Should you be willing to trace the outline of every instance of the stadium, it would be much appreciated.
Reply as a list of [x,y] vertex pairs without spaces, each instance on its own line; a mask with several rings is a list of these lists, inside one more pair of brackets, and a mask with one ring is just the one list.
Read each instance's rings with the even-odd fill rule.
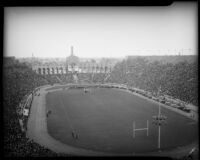
[[[193,104],[197,103],[193,97],[188,97],[178,92],[179,88],[175,91],[179,95],[165,94],[170,91],[170,86],[164,86],[168,83],[163,83],[163,79],[159,83],[155,83],[150,86],[143,82],[145,75],[137,79],[136,73],[141,75],[137,69],[132,71],[133,64],[151,69],[155,68],[155,65],[161,65],[163,69],[165,65],[161,64],[149,63],[145,65],[139,65],[145,62],[143,58],[129,59],[118,63],[108,72],[89,69],[81,73],[77,60],[72,59],[73,53],[66,63],[66,73],[60,72],[54,73],[48,72],[40,73],[24,64],[21,63],[14,58],[5,59],[5,78],[6,78],[4,91],[6,106],[16,104],[16,111],[8,107],[6,111],[13,114],[16,119],[11,118],[14,122],[5,124],[6,128],[7,138],[5,142],[5,150],[8,156],[87,156],[160,156],[176,158],[181,158],[191,156],[197,156],[198,152],[198,113]],[[188,70],[189,65],[184,65],[183,62],[177,62],[172,70],[178,69],[176,65],[182,66],[182,69]],[[126,71],[122,73],[118,69],[122,64],[126,63]],[[18,78],[18,85],[14,86],[12,82],[14,77]],[[17,132],[14,136],[10,126],[19,127],[13,132]],[[18,98],[11,102],[13,95]],[[163,75],[164,70],[161,71],[158,76]],[[195,81],[186,81],[192,85]],[[152,71],[147,74],[155,74],[153,70]],[[16,70],[11,70],[12,67],[16,67]],[[193,73],[191,77],[195,77],[195,73]],[[16,90],[12,91],[11,86]],[[194,61],[191,65],[195,65]],[[157,69],[161,67],[157,66]],[[187,99],[187,102],[183,101]]]
[[4,158],[45,157],[53,158],[62,157],[109,157],[154,158],[182,160],[199,160],[199,117],[198,70],[197,21],[198,6],[196,2],[186,3],[175,2],[165,6],[132,6],[128,7],[118,6],[114,7],[96,6],[92,7],[82,6],[28,7],[24,6],[14,7],[4,6],[4,34],[3,67],[3,98],[2,102],[3,134],[3,154]]

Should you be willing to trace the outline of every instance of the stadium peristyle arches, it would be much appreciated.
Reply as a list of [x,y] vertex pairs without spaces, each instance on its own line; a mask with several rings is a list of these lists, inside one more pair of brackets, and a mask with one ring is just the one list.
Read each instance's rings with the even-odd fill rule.
[[108,65],[103,65],[105,66],[101,65],[102,66],[98,65],[75,65],[77,66],[73,66],[73,68],[70,66],[35,66],[31,68],[38,74],[48,75],[53,74],[66,74],[72,72],[73,70],[77,72],[78,73],[110,73],[112,71],[112,67]]

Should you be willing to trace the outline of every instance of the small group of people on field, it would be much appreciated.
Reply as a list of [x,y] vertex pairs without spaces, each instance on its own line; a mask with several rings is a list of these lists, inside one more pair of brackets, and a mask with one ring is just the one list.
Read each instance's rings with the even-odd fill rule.
[[84,89],[84,93],[90,92],[89,91],[89,90],[85,88]]
[[74,139],[78,139],[79,138],[78,134],[74,131],[70,132],[72,133],[72,136]]
[[48,110],[46,115],[47,117],[53,112],[51,110]]

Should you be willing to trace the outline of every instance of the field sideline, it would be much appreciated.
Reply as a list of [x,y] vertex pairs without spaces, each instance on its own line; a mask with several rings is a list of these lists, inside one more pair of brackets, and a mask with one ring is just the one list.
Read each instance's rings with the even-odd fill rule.
[[[129,154],[134,154],[134,152],[140,153],[146,151],[146,152],[155,151],[157,147],[157,130],[155,125],[154,127],[150,122],[149,130],[149,137],[146,137],[144,133],[136,133],[136,138],[138,139],[133,140],[132,135],[132,121],[135,120],[138,127],[143,127],[144,123],[142,121],[146,121],[148,118],[151,123],[152,115],[157,114],[158,108],[155,104],[144,101],[144,99],[134,96],[127,92],[126,96],[121,96],[125,98],[124,100],[118,98],[125,92],[121,91],[112,93],[113,98],[109,97],[105,94],[99,94],[104,90],[108,90],[105,92],[109,92],[114,89],[99,89],[100,92],[84,95],[81,91],[71,89],[71,92],[61,90],[50,93],[47,96],[47,103],[42,105],[52,109],[52,114],[48,118],[48,123],[44,121],[43,129],[48,124],[48,130],[51,136],[47,135],[46,141],[49,137],[58,143],[62,142],[63,148],[65,148],[66,144],[70,146],[74,146],[72,150],[70,149],[62,149],[62,151],[58,149],[60,147],[55,147],[53,148],[59,152],[73,153],[75,149],[78,153],[85,156],[85,149],[89,149],[89,152],[96,154],[104,152],[108,155],[110,153]],[[166,114],[169,120],[167,125],[163,127],[162,132],[166,134],[163,140],[161,140],[161,149],[168,149],[176,145],[174,140],[179,143],[179,146],[187,145],[194,140],[192,137],[196,137],[196,131],[192,129],[195,125],[187,125],[187,129],[185,131],[184,125],[192,122],[190,119],[162,107],[162,112]],[[34,98],[34,105],[37,113],[34,113],[34,106],[31,110],[31,115],[36,114],[41,114],[45,115],[45,109],[44,111],[39,107],[35,107],[42,104],[37,104],[39,99],[37,98],[44,98],[45,93],[43,96]],[[76,141],[71,137],[69,124],[66,120],[71,121],[72,125],[76,131],[80,134],[80,138]],[[30,132],[37,129],[30,125],[28,125],[28,130],[31,137],[40,143],[45,144]],[[115,99],[116,103],[115,108],[106,101]],[[180,137],[180,133],[184,131],[184,133],[179,140],[175,137]],[[147,147],[142,146],[142,143],[151,144]],[[28,124],[34,121],[30,116]],[[77,91],[81,93],[78,94],[79,104],[77,102]],[[83,97],[85,96],[89,96],[87,102]],[[169,124],[172,128],[172,130],[167,129]],[[145,107],[147,102],[150,108]],[[165,142],[169,142],[169,139],[171,139],[170,143],[165,144]],[[132,106],[134,100],[134,104],[135,111]],[[144,111],[150,114],[146,115],[145,116]],[[50,97],[48,101],[48,96],[52,96],[56,98]],[[84,151],[81,154],[81,147]],[[68,119],[64,116],[68,114]],[[51,148],[49,143],[47,148]],[[173,137],[171,132],[173,129]],[[76,146],[80,150],[76,150]],[[177,119],[174,121],[174,116]],[[57,98],[55,94],[59,95]],[[127,105],[123,103],[126,101]],[[82,106],[86,107],[84,110]],[[176,126],[174,122],[179,125]],[[151,150],[148,149],[150,145]],[[76,95],[76,98],[72,98]],[[90,104],[96,104],[91,106]],[[56,111],[52,108],[56,108]],[[79,97],[83,96],[82,99]],[[95,151],[100,151],[96,153]]]

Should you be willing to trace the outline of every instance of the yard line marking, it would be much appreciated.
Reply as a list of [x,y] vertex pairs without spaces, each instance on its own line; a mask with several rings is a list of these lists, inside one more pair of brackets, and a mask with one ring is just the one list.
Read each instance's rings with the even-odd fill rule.
[[193,125],[197,123],[195,122],[189,122],[191,123],[187,123],[187,125]]
[[141,128],[137,129],[133,129],[136,131],[137,130],[147,130],[149,128]]

